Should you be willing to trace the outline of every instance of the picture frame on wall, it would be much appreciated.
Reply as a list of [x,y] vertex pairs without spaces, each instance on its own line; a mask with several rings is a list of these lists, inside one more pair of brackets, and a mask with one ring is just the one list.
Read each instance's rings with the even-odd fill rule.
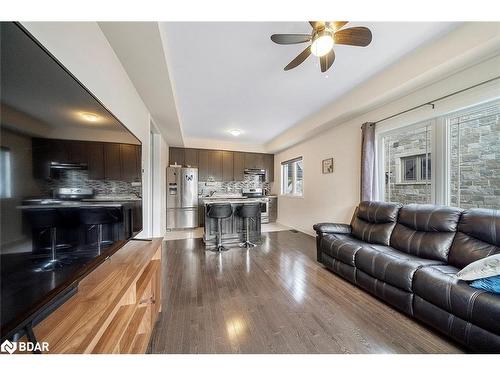
[[334,165],[334,160],[333,158],[329,158],[322,161],[322,173],[325,174],[333,173]]

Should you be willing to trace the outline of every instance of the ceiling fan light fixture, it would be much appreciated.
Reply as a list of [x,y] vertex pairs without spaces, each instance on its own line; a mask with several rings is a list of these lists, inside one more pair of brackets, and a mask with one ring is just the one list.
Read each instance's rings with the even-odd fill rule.
[[328,32],[324,31],[317,34],[311,46],[311,51],[315,56],[320,57],[324,56],[329,53],[332,49],[334,44],[333,36]]

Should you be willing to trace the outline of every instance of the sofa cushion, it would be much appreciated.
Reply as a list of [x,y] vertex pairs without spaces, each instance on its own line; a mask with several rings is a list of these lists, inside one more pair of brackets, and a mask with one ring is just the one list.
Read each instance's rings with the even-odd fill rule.
[[500,296],[470,287],[467,282],[455,278],[458,268],[448,265],[421,268],[417,271],[414,277],[413,289],[415,294],[448,312],[494,333],[500,334]]
[[321,251],[333,258],[341,261],[344,263],[354,266],[354,259],[356,252],[364,246],[368,246],[368,244],[355,238],[350,235],[346,234],[327,234],[322,237],[320,247],[321,245]]
[[437,260],[445,262],[448,260],[448,253],[453,241],[461,213],[460,209],[451,207],[431,205],[410,204],[402,207],[399,213],[397,224],[394,229],[390,240],[390,244],[393,248],[418,257]]
[[409,292],[412,292],[412,283],[415,272],[420,268],[426,266],[444,264],[440,261],[424,259],[399,251],[387,246],[376,245],[372,245],[359,248],[355,255],[355,264],[357,268],[370,275],[382,281]]
[[448,263],[459,268],[463,268],[469,264],[482,258],[495,254],[500,254],[500,210],[480,209],[471,209],[464,212],[461,217],[458,226],[458,231],[455,237],[449,253]]
[[360,203],[354,214],[351,224],[353,236],[362,241],[375,244],[388,245],[393,228],[397,219],[399,209],[401,205],[393,203],[365,201]]

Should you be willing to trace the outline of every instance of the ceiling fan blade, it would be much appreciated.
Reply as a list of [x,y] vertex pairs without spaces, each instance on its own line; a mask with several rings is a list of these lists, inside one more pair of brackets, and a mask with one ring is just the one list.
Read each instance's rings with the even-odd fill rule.
[[364,27],[354,27],[350,28],[344,29],[338,31],[334,33],[334,40],[336,44],[340,44],[356,46],[367,46],[371,43],[372,39],[372,33],[368,28]]
[[284,69],[286,71],[290,70],[296,67],[301,64],[301,63],[307,59],[311,53],[311,50],[309,45],[307,48],[303,50],[300,54],[287,65]]
[[321,72],[326,72],[332,65],[335,59],[335,54],[333,48],[329,53],[321,57],[320,58],[320,62]]
[[328,25],[334,32],[340,29],[348,23],[348,21],[329,21],[331,22],[327,22]]
[[307,34],[275,34],[271,35],[271,40],[276,43],[279,44],[295,44],[307,42],[311,40],[311,35]]
[[323,21],[309,21],[310,25],[316,30],[316,29],[320,29],[325,27],[325,22]]

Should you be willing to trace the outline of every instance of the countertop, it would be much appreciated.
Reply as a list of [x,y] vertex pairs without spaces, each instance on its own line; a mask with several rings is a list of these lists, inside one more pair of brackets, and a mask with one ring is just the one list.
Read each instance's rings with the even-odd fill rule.
[[96,196],[92,198],[84,199],[81,201],[88,202],[121,202],[136,201],[140,201],[143,199],[134,196],[130,196],[127,195],[123,196]]
[[261,202],[260,198],[251,198],[244,197],[240,198],[201,198],[202,200],[204,205],[215,203],[227,203],[231,204],[246,203],[259,203]]
[[68,202],[53,204],[47,204],[25,205],[21,205],[16,208],[23,209],[47,209],[56,208],[60,209],[69,208],[101,207],[105,208],[108,207],[112,208],[121,207],[127,204],[127,202],[99,202],[89,201],[91,202],[75,201],[77,202],[68,201]]

